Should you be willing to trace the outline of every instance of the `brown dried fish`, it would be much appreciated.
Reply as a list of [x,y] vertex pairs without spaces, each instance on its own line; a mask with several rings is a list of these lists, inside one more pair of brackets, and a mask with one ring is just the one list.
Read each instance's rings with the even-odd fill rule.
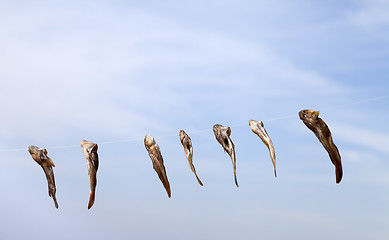
[[167,193],[169,198],[171,197],[171,193],[170,186],[167,176],[160,149],[158,145],[155,141],[153,137],[149,135],[146,135],[144,141],[145,147],[148,152],[150,157],[152,161],[153,167],[157,174],[158,174],[159,178],[163,185]]
[[275,177],[277,177],[276,170],[276,159],[274,147],[272,142],[267,132],[264,127],[264,125],[262,121],[249,120],[249,124],[253,132],[260,137],[260,138],[267,147],[269,150],[270,156],[274,167],[274,171]]
[[54,174],[52,167],[56,167],[55,166],[51,158],[47,156],[47,150],[44,148],[39,148],[33,145],[29,146],[28,150],[32,157],[42,168],[46,176],[46,177],[48,184],[48,193],[50,197],[52,197],[56,208],[58,208],[58,205],[55,194],[56,194],[56,190]]
[[234,144],[230,138],[229,136],[231,135],[231,131],[230,127],[225,127],[219,124],[215,124],[213,127],[213,131],[215,136],[217,140],[222,146],[224,150],[224,151],[228,153],[232,161],[234,173],[235,183],[238,188],[239,186],[237,181],[236,172],[236,164],[235,149]]
[[95,199],[95,191],[97,183],[97,176],[96,176],[98,169],[99,163],[97,151],[98,149],[98,145],[89,141],[83,140],[80,143],[81,147],[87,163],[88,167],[88,172],[90,188],[90,196],[88,205],[88,209],[89,209],[93,206]]
[[179,134],[180,138],[180,140],[183,146],[185,151],[186,157],[188,161],[190,168],[195,175],[199,184],[202,186],[203,186],[203,184],[199,178],[196,172],[195,168],[193,164],[193,149],[191,139],[185,132],[184,130],[180,130]]
[[341,157],[337,148],[333,141],[331,133],[327,125],[322,119],[318,117],[320,111],[306,110],[302,110],[298,113],[300,118],[307,127],[314,132],[316,136],[319,140],[328,153],[332,162],[335,166],[336,179],[336,183],[339,183],[341,181],[343,173],[342,172],[342,168]]

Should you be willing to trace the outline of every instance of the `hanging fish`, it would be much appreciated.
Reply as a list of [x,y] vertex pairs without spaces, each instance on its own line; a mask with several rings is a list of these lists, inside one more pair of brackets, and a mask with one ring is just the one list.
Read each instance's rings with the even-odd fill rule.
[[237,181],[236,172],[236,164],[235,149],[234,144],[230,138],[229,136],[231,135],[231,131],[230,127],[225,127],[219,124],[215,124],[213,127],[213,131],[215,136],[217,140],[222,146],[225,152],[227,152],[231,158],[233,166],[235,183],[238,188],[239,186]]
[[264,125],[262,121],[249,120],[249,124],[253,132],[260,137],[260,138],[267,147],[269,150],[270,156],[274,167],[274,171],[275,177],[277,177],[276,170],[276,159],[274,147],[272,142],[264,127]]
[[150,157],[152,161],[153,167],[157,174],[158,174],[159,178],[163,185],[167,193],[169,198],[171,197],[171,193],[170,186],[167,176],[160,149],[158,145],[155,141],[153,137],[149,135],[146,135],[144,141],[145,147],[148,152]]
[[96,176],[99,164],[98,156],[97,152],[98,148],[98,145],[89,141],[83,140],[80,143],[81,147],[87,163],[88,167],[88,172],[90,188],[90,196],[88,205],[88,209],[89,209],[93,206],[95,199],[95,191],[97,183],[97,178]]
[[316,136],[319,140],[328,153],[333,164],[335,165],[336,183],[340,182],[342,178],[342,168],[341,157],[337,148],[333,141],[330,130],[326,124],[322,119],[318,117],[320,111],[306,110],[301,110],[299,113],[299,117],[308,128],[314,132]]
[[56,194],[56,190],[54,174],[52,167],[56,167],[55,166],[51,158],[47,156],[47,150],[44,148],[39,148],[33,145],[29,146],[28,150],[32,157],[42,168],[46,176],[46,177],[48,184],[48,193],[50,197],[52,197],[56,208],[58,208],[58,205],[55,194]]
[[186,157],[188,161],[190,168],[195,175],[199,184],[202,186],[203,186],[203,184],[197,175],[195,168],[193,164],[193,149],[191,139],[185,132],[184,130],[180,130],[179,134],[180,140],[183,146],[185,151]]

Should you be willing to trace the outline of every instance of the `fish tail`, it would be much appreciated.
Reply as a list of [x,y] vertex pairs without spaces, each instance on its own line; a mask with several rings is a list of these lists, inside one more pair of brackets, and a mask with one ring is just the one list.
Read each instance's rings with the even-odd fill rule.
[[164,187],[167,193],[169,198],[171,197],[171,191],[169,182],[168,178],[166,174],[166,171],[163,165],[162,168],[163,169],[154,168],[156,171],[160,180]]
[[189,164],[190,167],[192,171],[195,175],[199,184],[202,186],[203,186],[203,184],[199,178],[196,172],[195,168],[193,164]]
[[343,174],[342,169],[341,157],[337,148],[335,144],[334,145],[332,141],[332,147],[330,151],[329,149],[329,154],[331,161],[335,167],[336,183],[340,183]]
[[343,173],[342,170],[342,165],[337,166],[335,167],[336,179],[336,183],[339,184],[342,178]]
[[56,196],[54,195],[52,195],[53,200],[56,208],[58,209],[58,204],[56,198]]
[[236,174],[236,166],[234,163],[234,178],[236,186],[239,187]]
[[234,172],[235,182],[236,186],[239,187],[237,180],[236,173],[237,172]]
[[274,167],[274,171],[275,177],[277,177],[276,168],[276,158],[274,148],[272,144],[272,142],[270,146],[272,147],[269,147],[270,152],[270,156]]
[[169,198],[171,198],[171,191],[169,182],[166,182],[166,185],[164,181],[164,184],[163,184],[167,193]]
[[203,184],[197,175],[195,171],[195,175],[199,184],[202,186],[203,186]]
[[276,168],[276,166],[275,155],[274,158],[272,156],[272,162],[274,167],[274,171],[275,177],[277,177]]
[[89,209],[93,206],[95,199],[95,191],[92,191],[90,194],[89,204],[88,205],[88,209]]
[[231,157],[233,165],[234,174],[234,178],[236,186],[239,187],[236,174],[236,164],[235,151],[233,151],[233,153]]

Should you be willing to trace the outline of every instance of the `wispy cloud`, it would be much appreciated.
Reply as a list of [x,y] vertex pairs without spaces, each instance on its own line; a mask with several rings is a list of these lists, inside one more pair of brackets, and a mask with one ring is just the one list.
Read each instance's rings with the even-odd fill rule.
[[[2,198],[0,208],[3,218],[3,236],[13,236],[18,226],[29,224],[30,237],[42,236],[37,223],[47,221],[46,236],[69,238],[68,229],[75,229],[78,236],[90,235],[86,229],[96,228],[92,235],[99,239],[117,233],[117,238],[129,236],[182,238],[192,232],[191,238],[224,237],[228,239],[247,237],[307,238],[349,235],[352,231],[354,239],[364,239],[373,232],[387,233],[387,212],[383,211],[388,195],[381,189],[388,184],[386,155],[389,136],[382,123],[389,115],[385,112],[387,99],[347,106],[347,110],[337,106],[383,95],[387,82],[383,80],[387,73],[385,45],[375,46],[385,34],[387,4],[381,1],[351,3],[294,1],[190,2],[64,1],[60,2],[2,1],[0,5],[0,101],[2,110],[0,148],[24,148],[17,152],[1,152],[3,161],[0,170],[1,193],[11,198]],[[338,186],[334,183],[333,167],[326,152],[314,135],[298,118],[299,109],[312,108],[320,111],[332,132],[344,164],[344,178]],[[47,148],[54,161],[61,215],[52,208],[43,173],[24,149],[29,143]],[[78,143],[83,138],[99,143],[100,166],[98,177],[98,201],[92,211],[87,211],[84,201],[88,196],[87,167]],[[160,145],[174,196],[168,200],[155,173],[143,144],[144,134],[152,134]],[[213,136],[212,127],[213,123],[232,124],[232,138],[236,146],[238,174],[242,187],[233,187],[231,162]],[[265,125],[276,147],[278,179],[274,178],[267,149],[250,130],[247,121],[251,118],[262,120],[282,117]],[[200,188],[191,174],[177,133],[180,128],[187,130],[209,129],[191,135],[194,146],[196,168],[206,186]],[[100,144],[121,139],[135,140],[116,144]],[[57,145],[77,145],[71,148],[48,148]],[[367,67],[381,65],[380,73]],[[161,231],[145,233],[154,225]],[[364,82],[361,88],[355,81]]]
[[356,11],[352,12],[348,14],[348,18],[350,22],[360,26],[368,30],[379,30],[376,28],[385,27],[389,27],[389,3],[384,0],[374,0],[372,1],[361,1],[361,7]]
[[[98,5],[89,12],[83,12],[83,8],[61,11],[54,6],[35,6],[35,11],[31,11],[26,8],[20,8],[16,14],[3,16],[11,19],[15,27],[2,29],[5,37],[1,41],[4,51],[0,60],[3,65],[1,89],[1,100],[8,103],[3,110],[13,113],[11,118],[3,120],[9,127],[4,137],[20,137],[24,134],[38,136],[43,129],[50,128],[51,137],[64,134],[68,131],[58,132],[54,126],[70,127],[89,134],[96,129],[118,136],[142,129],[162,127],[164,121],[153,119],[149,116],[164,116],[172,110],[172,105],[183,108],[189,105],[199,96],[210,101],[251,95],[259,100],[269,97],[305,94],[310,93],[305,89],[320,88],[322,92],[341,91],[341,87],[325,77],[309,70],[301,69],[279,56],[269,47],[265,45],[249,43],[242,39],[199,29],[189,29],[161,17],[137,9],[120,14],[112,9]],[[240,73],[231,75],[231,67]]]
[[389,149],[387,145],[389,141],[389,134],[379,132],[371,130],[363,126],[352,125],[341,123],[332,123],[331,128],[336,134],[336,138],[340,139],[343,141],[351,143],[356,145],[359,147],[369,148],[373,150],[380,151],[385,153],[389,153]]

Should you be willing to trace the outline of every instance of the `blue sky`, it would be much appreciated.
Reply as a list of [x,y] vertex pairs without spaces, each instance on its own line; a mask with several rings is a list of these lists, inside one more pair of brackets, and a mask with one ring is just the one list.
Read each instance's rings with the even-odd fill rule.
[[[0,99],[2,110],[0,142],[0,204],[0,237],[6,239],[67,239],[71,238],[118,239],[216,239],[259,239],[387,239],[389,235],[389,162],[388,97],[374,98],[389,95],[389,3],[381,0],[341,1],[302,1],[295,1],[112,1],[0,1]],[[342,157],[344,174],[341,184],[335,184],[334,168],[326,152],[314,135],[297,116],[301,109],[320,110],[320,116],[328,125]],[[100,162],[95,205],[88,212],[89,189],[86,164],[79,142],[83,139],[98,143]],[[54,169],[59,209],[55,209],[52,200],[47,194],[47,185],[42,169],[32,160],[26,148],[30,145],[45,147],[56,165]],[[153,135],[161,149],[172,191],[172,199],[168,198],[154,170],[143,144],[145,134]],[[214,138],[212,126],[217,123],[231,127],[231,138],[236,146],[238,188],[234,185],[231,161]],[[267,149],[258,137],[251,132],[248,123],[249,119],[262,120],[274,144],[277,160],[277,178],[275,178]],[[199,186],[187,163],[178,135],[181,128],[191,136],[194,149],[194,164],[204,187]]]

